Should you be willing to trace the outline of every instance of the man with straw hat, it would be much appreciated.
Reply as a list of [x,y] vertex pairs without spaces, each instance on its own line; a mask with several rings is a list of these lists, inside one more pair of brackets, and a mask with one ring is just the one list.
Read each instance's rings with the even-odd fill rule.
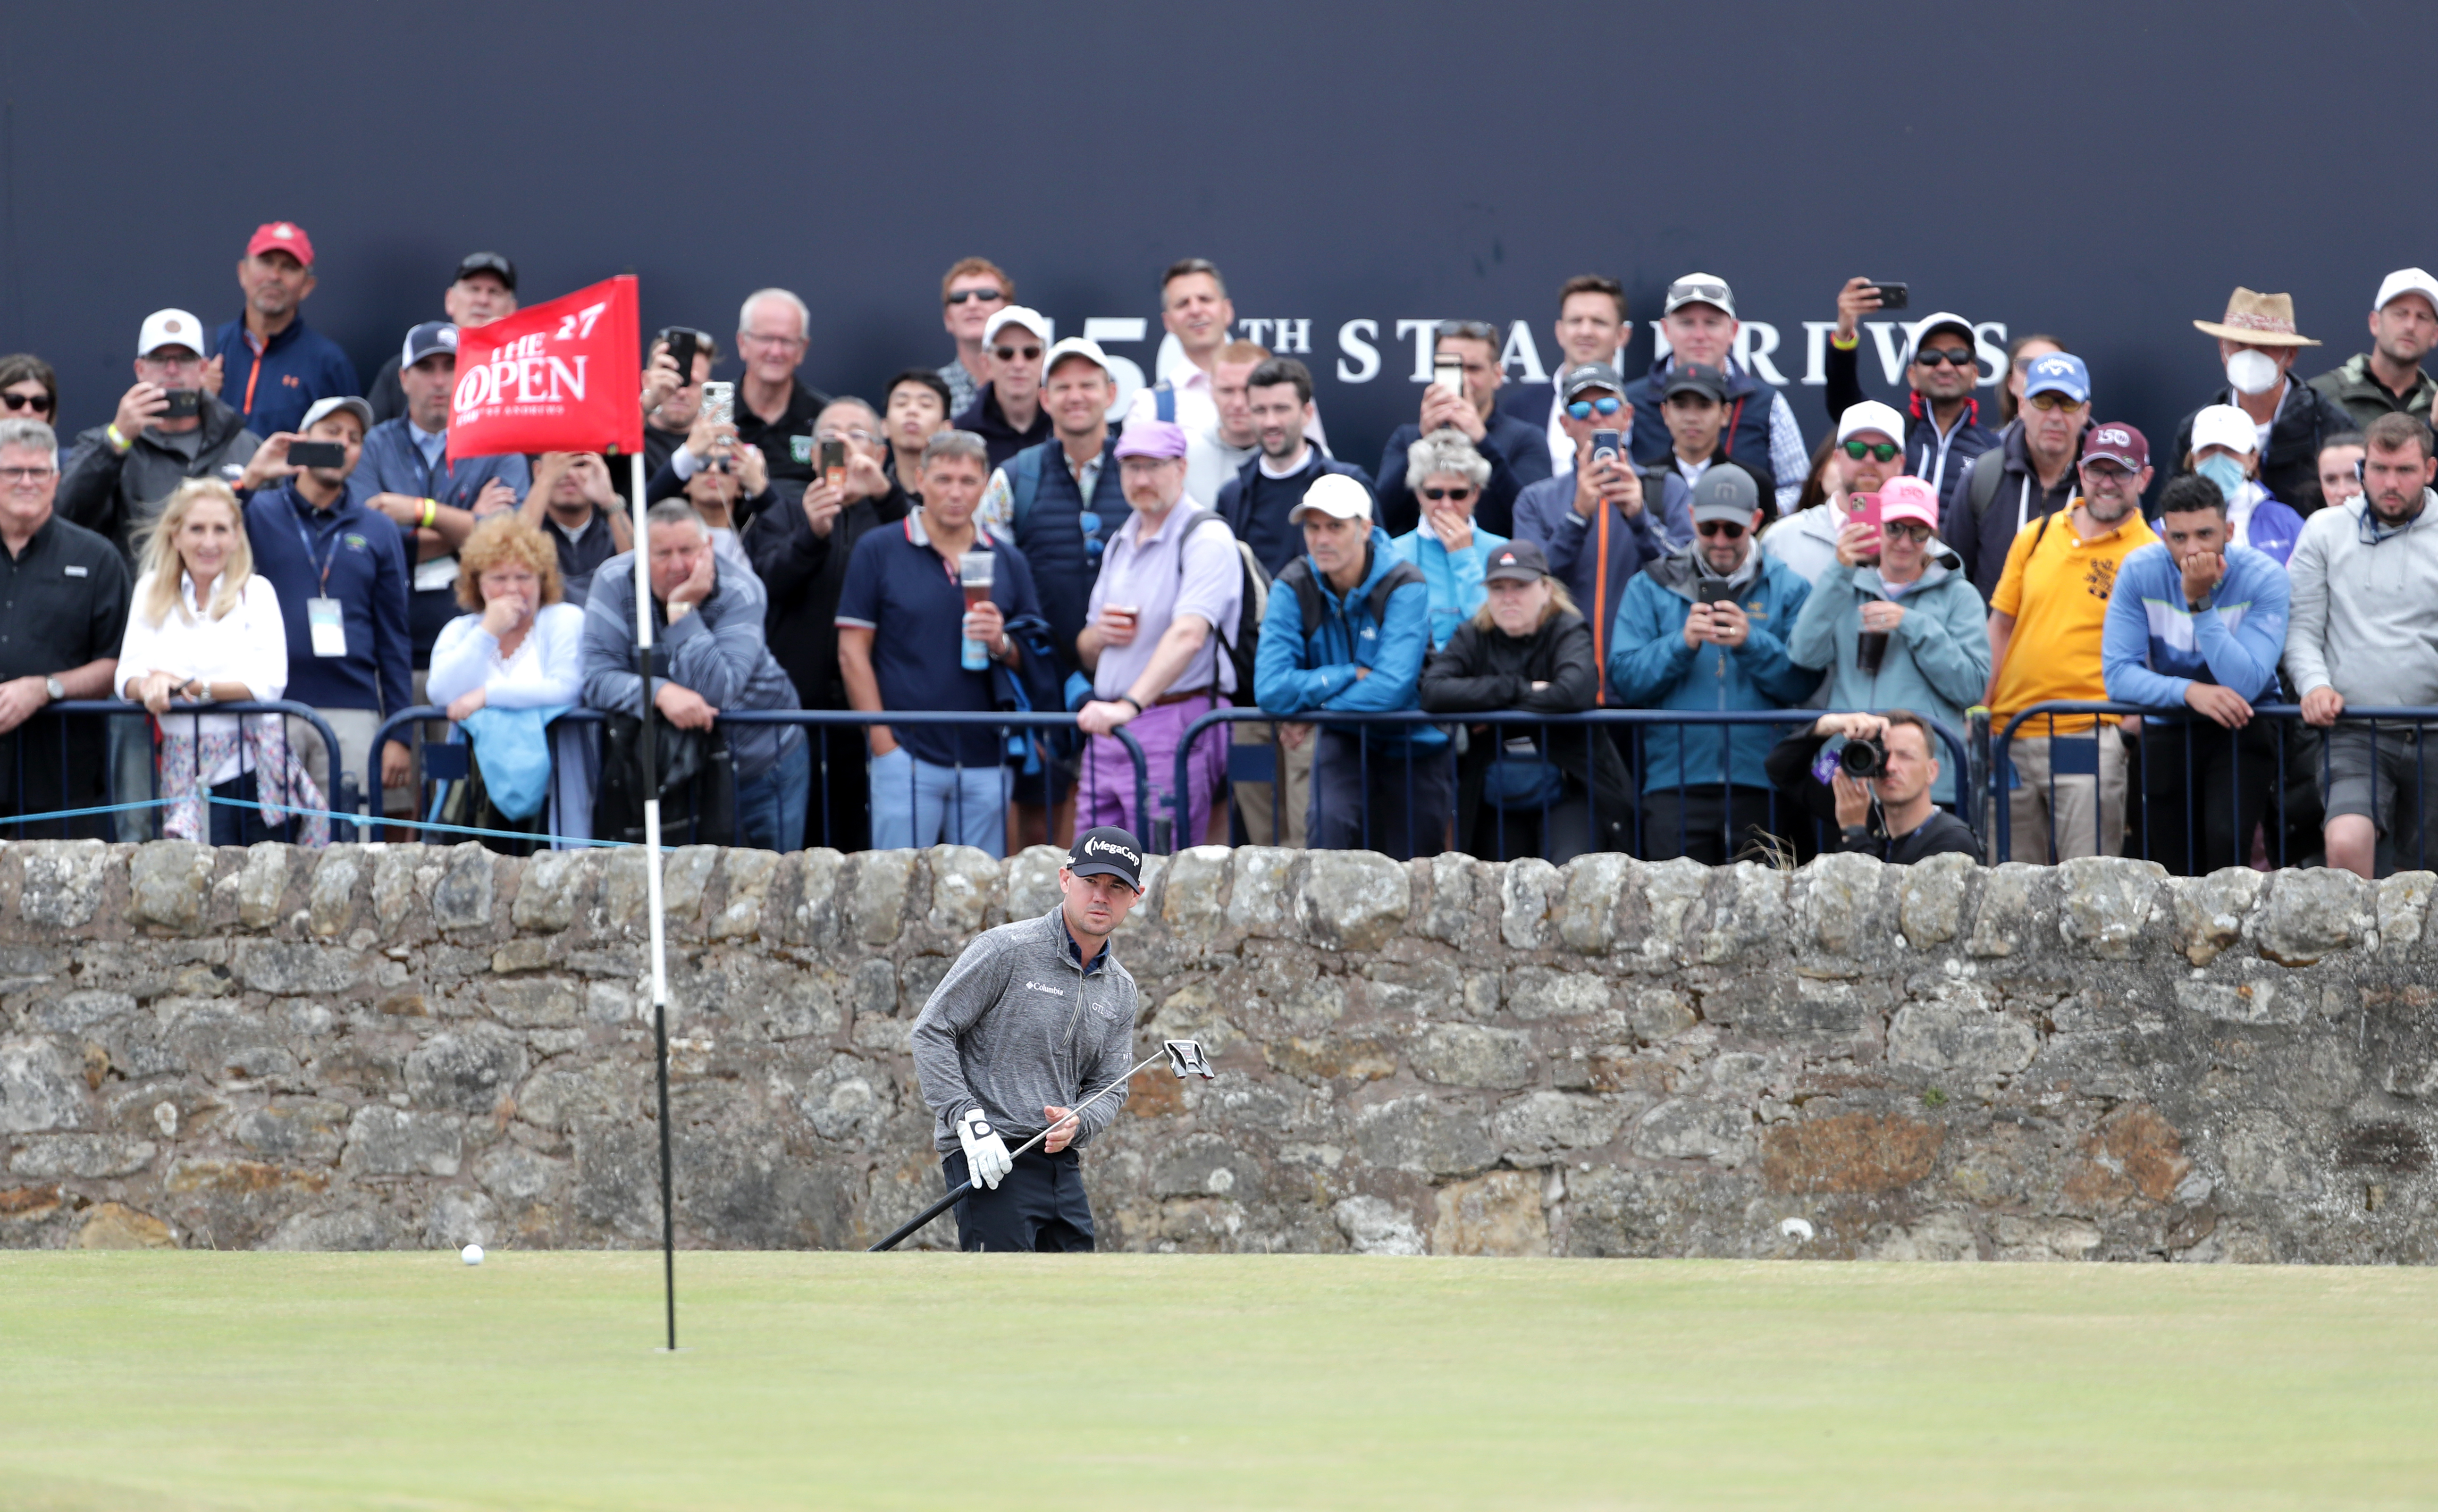
[[[2232,294],[2221,321],[2195,320],[2195,328],[2217,338],[2229,384],[2207,402],[2238,407],[2253,423],[2258,442],[2259,478],[2274,496],[2306,517],[2323,505],[2317,472],[2317,456],[2326,438],[2356,428],[2344,408],[2323,393],[2292,378],[2290,371],[2303,347],[2322,344],[2299,333],[2289,294],[2258,292],[2239,287]],[[2172,450],[2179,475],[2184,471],[2196,410],[2182,420]]]

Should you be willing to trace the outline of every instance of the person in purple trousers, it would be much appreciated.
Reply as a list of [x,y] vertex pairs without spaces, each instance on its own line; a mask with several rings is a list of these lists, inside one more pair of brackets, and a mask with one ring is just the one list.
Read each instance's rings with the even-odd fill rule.
[[[1130,517],[1108,544],[1077,642],[1078,660],[1092,678],[1094,697],[1079,711],[1079,725],[1088,734],[1076,823],[1079,830],[1108,824],[1149,835],[1148,820],[1175,817],[1182,821],[1172,841],[1176,848],[1202,843],[1229,743],[1224,731],[1208,730],[1195,747],[1181,816],[1175,802],[1176,751],[1192,721],[1227,704],[1236,686],[1230,648],[1238,638],[1244,578],[1243,558],[1228,524],[1185,494],[1187,439],[1180,426],[1154,419],[1128,425],[1115,449]],[[1112,732],[1123,726],[1142,748],[1148,768],[1151,815],[1136,814],[1131,760]]]

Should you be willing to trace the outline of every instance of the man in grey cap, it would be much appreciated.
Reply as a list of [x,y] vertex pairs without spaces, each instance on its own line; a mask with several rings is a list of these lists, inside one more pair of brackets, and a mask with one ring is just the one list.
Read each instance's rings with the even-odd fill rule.
[[[934,990],[910,1032],[910,1043],[924,1098],[935,1114],[935,1141],[948,1191],[972,1181],[974,1190],[957,1208],[961,1245],[966,1251],[1088,1252],[1096,1233],[1080,1175],[1079,1149],[1108,1128],[1127,1098],[1124,1088],[1076,1112],[1077,1106],[1126,1075],[1139,1003],[1136,981],[1114,955],[1109,941],[1141,895],[1141,847],[1126,829],[1101,826],[1080,835],[1058,877],[1062,901],[1047,914],[993,928],[973,940]],[[1042,1145],[1013,1158],[1009,1152],[1048,1127]]]
[[[1791,708],[1812,694],[1822,674],[1794,664],[1785,644],[1811,589],[1799,576],[1755,549],[1761,516],[1758,484],[1735,463],[1721,461],[1705,470],[1691,491],[1695,541],[1633,578],[1624,594],[1607,665],[1616,701],[1623,707],[1673,710],[1692,714]],[[1769,727],[1688,724],[1647,732],[1644,742],[1642,834],[1637,851],[1647,860],[1687,855],[1715,866],[1740,857],[1765,834],[1785,838],[1798,816],[1777,814],[1765,759],[1778,733]]]
[[[1573,448],[1566,469],[1527,486],[1516,499],[1515,538],[1537,541],[1546,554],[1550,574],[1564,583],[1593,633],[1597,661],[1603,666],[1616,611],[1626,586],[1648,562],[1667,555],[1670,545],[1646,507],[1642,478],[1622,448],[1634,418],[1620,374],[1604,360],[1571,367],[1559,379],[1558,423]],[[1682,538],[1690,540],[1694,530],[1688,514],[1680,522]]]

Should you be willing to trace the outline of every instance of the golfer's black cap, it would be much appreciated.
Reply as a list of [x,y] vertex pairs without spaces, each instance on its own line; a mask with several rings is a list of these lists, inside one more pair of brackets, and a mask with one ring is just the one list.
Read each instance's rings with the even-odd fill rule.
[[498,278],[511,293],[517,290],[517,277],[513,263],[504,255],[493,252],[474,252],[461,259],[452,281],[461,281],[472,274],[487,273]]
[[1068,870],[1075,876],[1111,875],[1117,877],[1137,891],[1140,890],[1141,845],[1131,833],[1118,826],[1096,827],[1078,838],[1070,853]]

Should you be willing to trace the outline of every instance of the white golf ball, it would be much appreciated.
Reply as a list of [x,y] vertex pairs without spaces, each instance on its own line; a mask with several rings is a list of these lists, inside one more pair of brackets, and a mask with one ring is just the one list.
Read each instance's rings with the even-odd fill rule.
[[480,1265],[486,1257],[482,1245],[468,1242],[461,1251],[461,1258],[466,1265],[472,1266]]

